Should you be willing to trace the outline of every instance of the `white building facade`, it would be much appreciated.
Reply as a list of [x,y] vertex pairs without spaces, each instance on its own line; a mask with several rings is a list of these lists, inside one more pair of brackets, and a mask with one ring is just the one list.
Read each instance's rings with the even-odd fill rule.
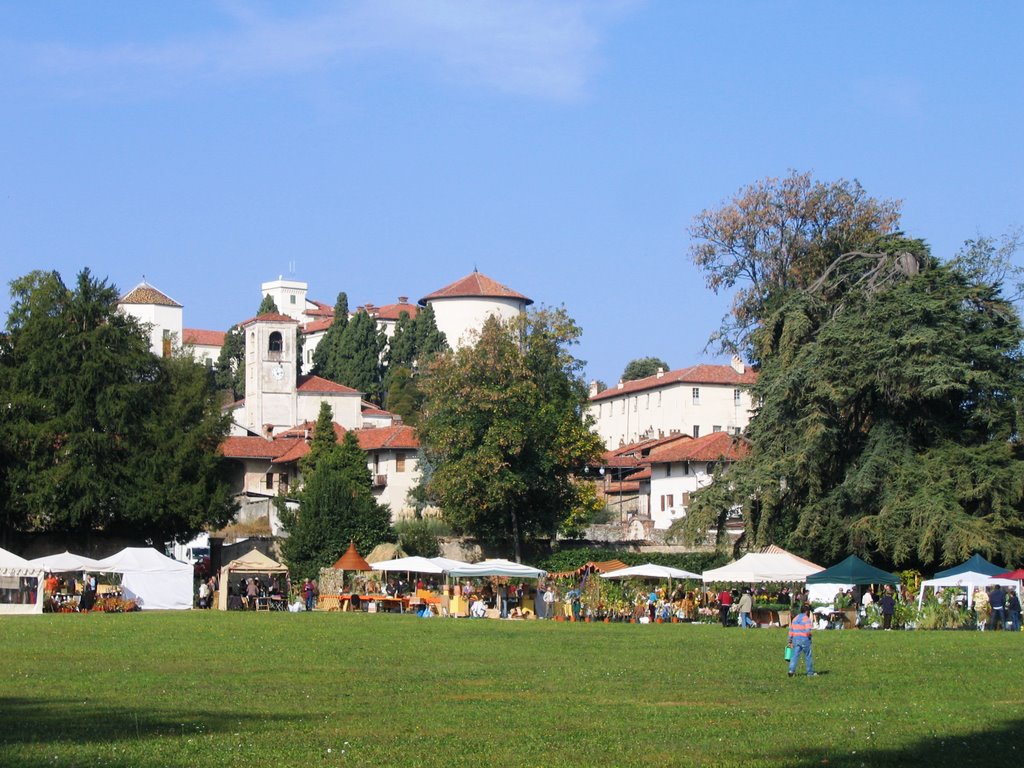
[[176,349],[181,347],[183,335],[183,306],[146,282],[142,282],[119,299],[117,307],[120,312],[134,317],[147,328],[150,343],[152,353],[161,357],[170,357]]
[[749,388],[757,381],[757,374],[735,357],[730,365],[713,365],[703,364],[669,372],[660,371],[652,376],[619,384],[600,393],[592,386],[589,411],[595,422],[594,428],[608,449],[678,433],[698,437],[719,432],[741,434],[749,423],[754,408]]

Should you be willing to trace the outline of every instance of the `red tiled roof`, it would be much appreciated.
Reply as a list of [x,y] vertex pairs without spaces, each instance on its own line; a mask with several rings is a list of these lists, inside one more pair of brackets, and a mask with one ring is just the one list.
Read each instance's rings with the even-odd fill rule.
[[533,303],[531,299],[478,272],[478,270],[465,277],[420,299],[419,304],[425,307],[429,300],[449,298],[466,297],[508,298],[523,300],[527,305]]
[[690,384],[729,385],[750,386],[757,382],[757,372],[748,366],[744,368],[744,373],[740,374],[730,365],[699,364],[694,366],[664,373],[660,378],[657,374],[633,381],[625,382],[621,388],[614,386],[591,397],[591,402],[613,398],[619,396],[681,383]]
[[298,323],[298,321],[293,318],[280,313],[268,312],[254,317],[240,323],[237,325],[244,327],[258,321]]
[[[226,438],[219,447],[221,454],[227,458],[247,459],[269,459],[275,464],[287,464],[297,461],[309,453],[310,448],[307,438],[312,436],[316,422],[306,421],[276,435],[270,440],[252,436]],[[415,450],[420,447],[416,428],[406,425],[394,425],[389,427],[367,428],[354,431],[361,449],[367,452],[377,450]],[[337,442],[343,441],[347,430],[336,422],[332,422]]]
[[307,323],[302,326],[303,333],[309,334],[327,330],[334,323],[334,317],[313,321]]
[[217,346],[222,347],[224,343],[225,332],[219,331],[183,328],[183,343],[187,345]]
[[393,416],[392,413],[379,407],[372,403],[362,400],[361,405],[362,415],[385,416]]
[[636,463],[643,460],[651,451],[659,447],[669,445],[679,441],[693,440],[691,436],[684,433],[675,433],[659,438],[652,438],[623,446],[605,453],[603,457],[607,466],[629,466],[630,462]]
[[315,305],[314,309],[307,308],[304,313],[309,316],[314,316],[327,317],[333,319],[334,315],[334,306],[326,303],[310,299],[307,299],[308,302]]
[[226,438],[219,446],[220,453],[227,458],[251,458],[268,459],[275,460],[293,448],[295,444],[305,442],[301,439],[275,437],[273,440],[267,440],[261,437],[253,436],[237,436]]
[[652,475],[650,466],[648,466],[637,472],[631,473],[624,478],[625,482],[645,480],[646,479],[651,479],[651,475]]
[[378,319],[382,320],[397,321],[402,312],[406,312],[411,319],[415,319],[419,310],[417,305],[406,302],[404,303],[398,303],[379,307],[375,307],[374,316]]
[[366,428],[356,431],[360,446],[365,451],[385,449],[399,449],[414,450],[420,447],[417,430],[413,427],[399,424],[386,427]]
[[361,394],[356,390],[348,387],[318,376],[300,376],[298,380],[297,392],[302,393],[328,393]]
[[167,306],[179,308],[183,306],[154,287],[145,282],[143,282],[121,297],[118,302],[120,304],[132,304],[155,305]]
[[652,451],[648,457],[650,464],[689,461],[716,461],[722,459],[729,461],[738,461],[749,454],[749,445],[744,438],[724,432],[718,432]]

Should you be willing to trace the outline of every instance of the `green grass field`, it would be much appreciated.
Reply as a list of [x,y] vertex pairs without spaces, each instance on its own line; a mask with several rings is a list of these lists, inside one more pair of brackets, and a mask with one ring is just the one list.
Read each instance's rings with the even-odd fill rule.
[[622,625],[420,619],[395,615],[194,613],[55,615],[0,618],[0,766],[481,766],[765,766],[1018,765],[1024,752],[1024,633],[821,631],[814,639],[818,678],[786,677],[783,656],[785,630],[741,630],[702,625]]

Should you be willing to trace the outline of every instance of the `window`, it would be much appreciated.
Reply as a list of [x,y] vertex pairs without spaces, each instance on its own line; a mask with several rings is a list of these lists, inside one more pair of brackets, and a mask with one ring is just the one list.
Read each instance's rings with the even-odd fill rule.
[[666,471],[665,474],[666,477],[670,477],[672,473],[672,466],[671,462],[667,462],[665,466]]
[[684,507],[688,507],[690,503],[690,492],[683,492],[681,496],[681,505]]
[[734,389],[733,395],[734,403],[735,405],[739,405],[741,400],[741,389]]
[[715,468],[715,462],[708,462],[706,466],[706,474],[710,475],[714,474]]
[[667,495],[662,495],[660,498],[661,507],[661,511],[672,508],[674,505],[674,497],[671,493]]
[[293,305],[297,304],[296,303],[296,297],[293,293],[289,298],[290,298],[290,303]]
[[700,435],[700,429],[699,425],[693,425],[692,430],[692,436],[697,439]]
[[722,431],[722,429],[720,425],[713,425],[712,429],[713,433],[718,433]]
[[286,490],[288,486],[288,481],[289,477],[287,472],[279,473],[278,480],[279,486],[282,490]]
[[734,434],[737,436],[741,435],[741,428],[739,427],[735,427],[734,430]]
[[274,487],[274,476],[272,472],[268,472],[265,476],[265,488],[268,490],[272,490]]
[[624,414],[626,410],[626,402],[624,398],[621,403],[621,413]]
[[269,339],[268,350],[271,352],[281,352],[283,345],[282,333],[275,331],[270,334]]
[[661,393],[660,389],[657,394],[657,406],[661,406],[662,391]]
[[396,472],[401,473],[405,472],[406,458],[404,454],[396,454]]
[[700,388],[695,386],[692,390],[692,402],[695,406],[700,404]]
[[685,461],[684,463],[683,461],[683,474],[686,475],[690,474],[690,465],[689,461]]

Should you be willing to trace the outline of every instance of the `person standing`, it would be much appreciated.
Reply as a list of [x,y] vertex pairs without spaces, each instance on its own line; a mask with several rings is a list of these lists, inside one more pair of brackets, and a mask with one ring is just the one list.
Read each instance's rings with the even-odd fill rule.
[[891,630],[891,625],[895,607],[895,601],[891,587],[887,586],[884,593],[879,602],[881,612],[883,619],[883,629],[887,631]]
[[812,677],[816,676],[813,666],[811,639],[811,634],[813,627],[812,608],[810,604],[805,602],[801,607],[801,612],[791,621],[788,638],[792,652],[788,670],[788,677],[794,677],[799,658],[802,654],[805,659],[805,665],[807,676]]
[[1013,631],[1020,631],[1021,625],[1021,606],[1016,589],[1011,587],[1006,602],[1006,628]]
[[990,629],[994,630],[999,629],[1005,629],[1005,617],[1006,595],[1001,586],[997,584],[989,594],[989,603],[991,612],[990,619]]
[[733,602],[731,592],[727,589],[723,588],[718,596],[718,600],[720,617],[720,621],[723,627],[727,626],[728,622],[728,616]]
[[304,581],[302,590],[306,611],[312,611],[314,602],[314,589],[310,579],[306,578]]
[[742,594],[737,605],[739,617],[739,624],[740,628],[755,627],[755,623],[751,620],[751,615],[753,604],[753,599],[749,589],[745,589]]
[[555,591],[553,586],[548,584],[544,591],[542,599],[544,604],[545,619],[554,619],[554,613]]

